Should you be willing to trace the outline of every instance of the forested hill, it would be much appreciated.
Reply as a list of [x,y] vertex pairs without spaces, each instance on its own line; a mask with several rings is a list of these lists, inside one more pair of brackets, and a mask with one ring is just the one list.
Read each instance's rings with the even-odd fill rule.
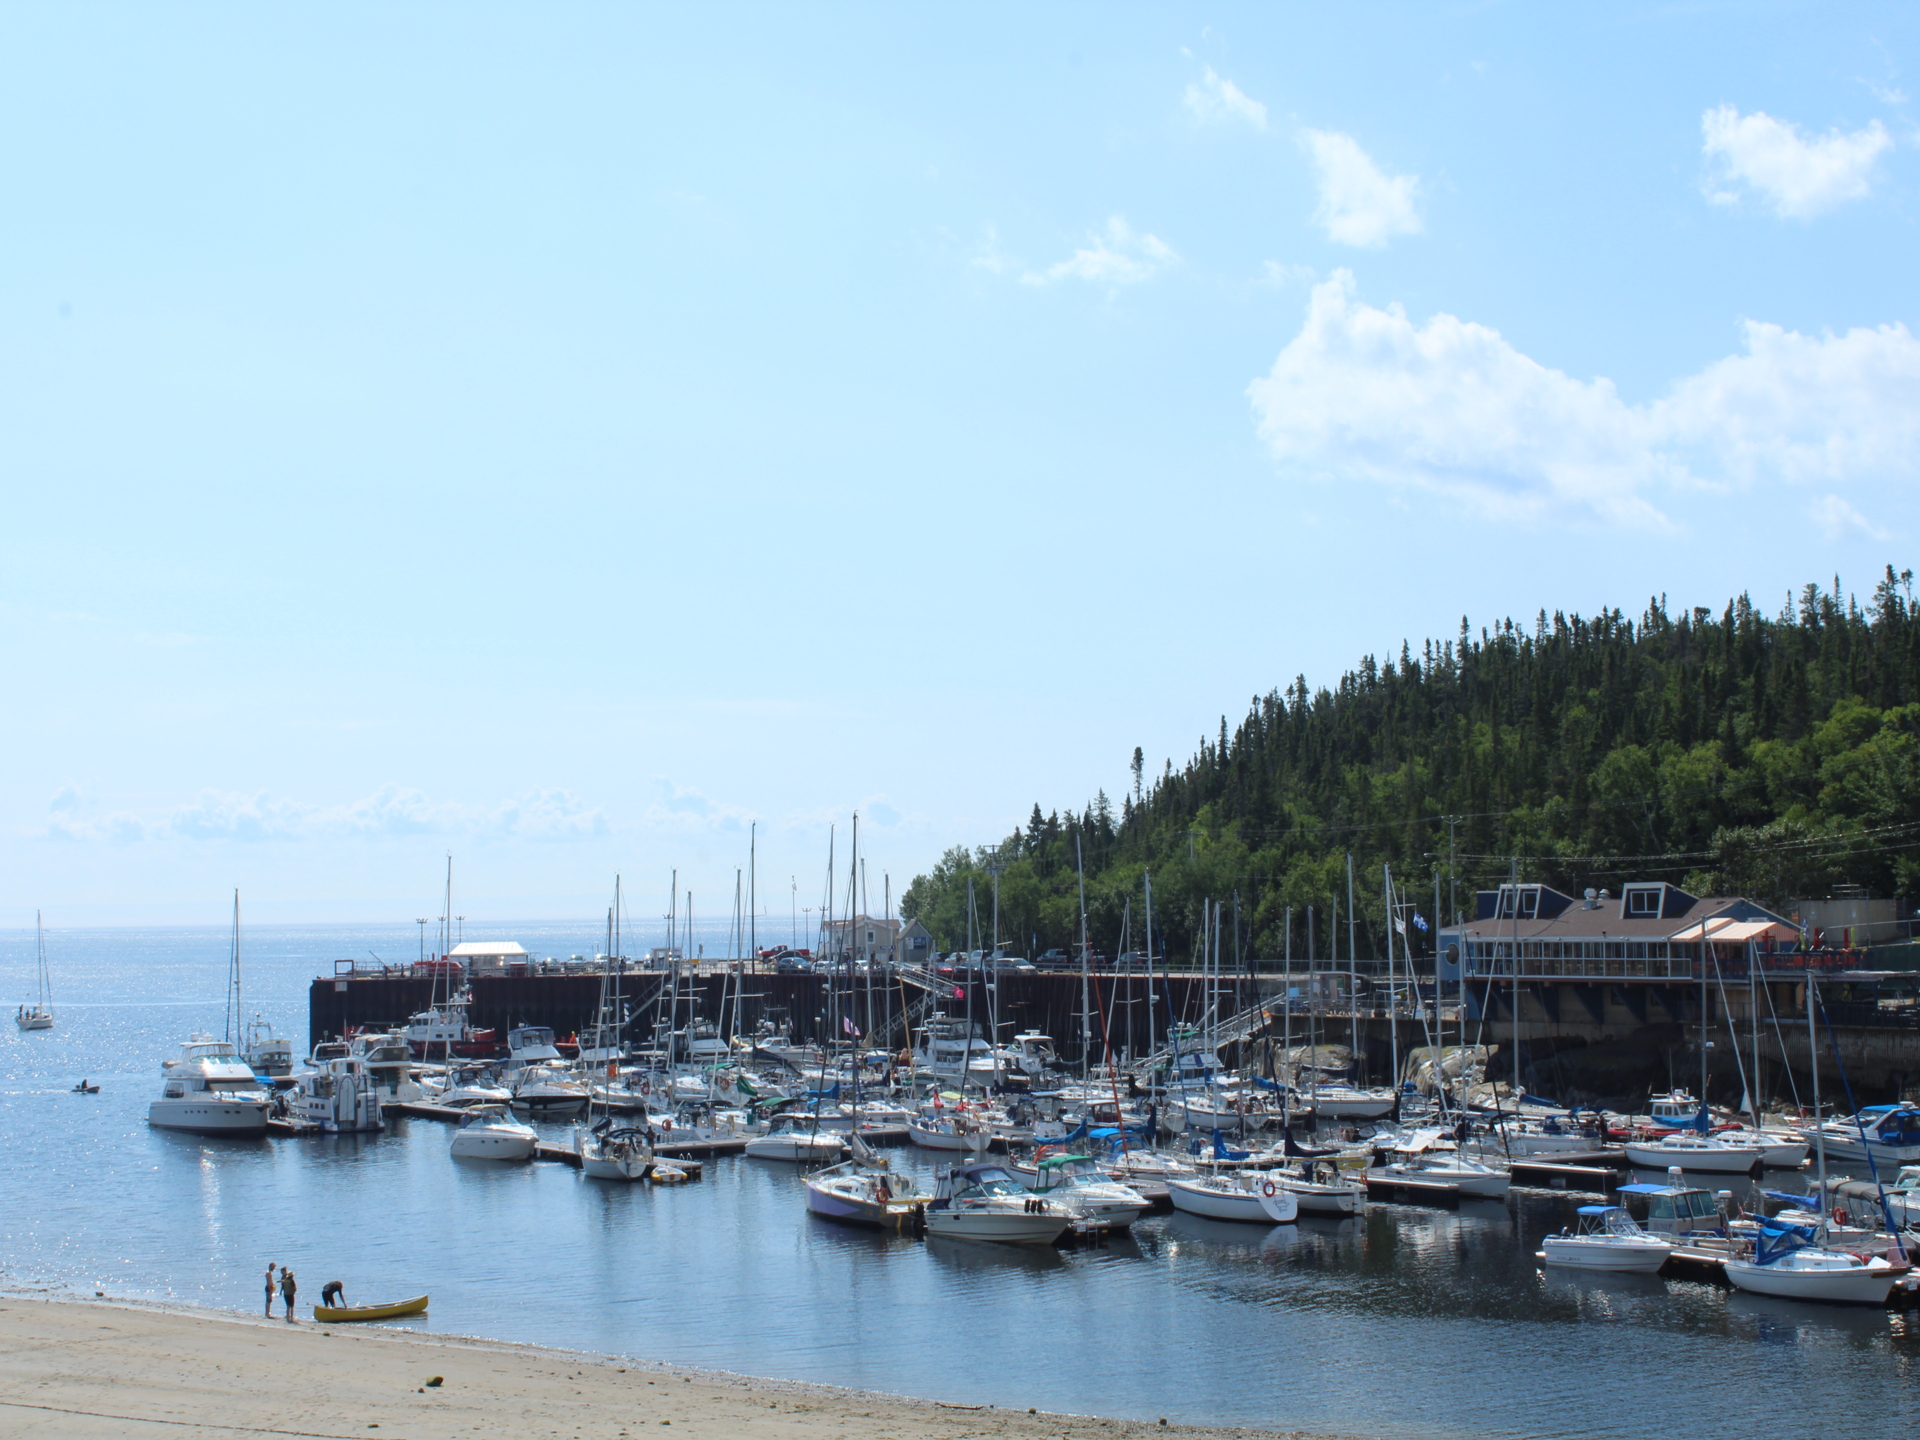
[[1157,946],[1176,958],[1193,953],[1203,899],[1229,905],[1222,936],[1231,953],[1236,898],[1244,954],[1280,955],[1287,907],[1295,907],[1295,954],[1302,954],[1304,906],[1325,915],[1352,853],[1365,954],[1382,944],[1382,862],[1431,918],[1436,866],[1445,885],[1451,840],[1462,907],[1473,886],[1504,878],[1515,856],[1523,876],[1573,892],[1638,878],[1670,878],[1696,893],[1742,893],[1782,905],[1853,882],[1880,894],[1920,894],[1920,624],[1908,572],[1889,568],[1866,605],[1813,584],[1772,616],[1741,595],[1717,615],[1704,607],[1673,616],[1656,600],[1636,622],[1615,608],[1591,618],[1542,611],[1531,626],[1507,622],[1380,662],[1369,656],[1334,689],[1310,691],[1302,678],[1255,701],[1236,727],[1221,723],[1183,768],[1146,776],[1134,751],[1131,789],[1115,808],[1104,792],[1077,815],[1041,811],[996,846],[955,847],[903,894],[902,913],[922,920],[945,949],[969,942],[967,880],[976,880],[980,944],[987,944],[992,862],[1000,867],[1000,934],[1016,948],[1070,946],[1077,938],[1076,841],[1084,848],[1090,930],[1097,951],[1117,954],[1128,901],[1131,946],[1143,946],[1141,872],[1152,869]]

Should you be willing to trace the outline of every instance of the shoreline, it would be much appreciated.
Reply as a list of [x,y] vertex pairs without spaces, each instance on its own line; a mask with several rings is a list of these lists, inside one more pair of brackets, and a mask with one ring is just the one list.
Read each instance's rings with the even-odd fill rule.
[[638,1425],[757,1440],[816,1440],[850,1434],[964,1440],[968,1437],[1179,1437],[1183,1440],[1359,1440],[1318,1432],[1201,1426],[954,1403],[505,1341],[303,1320],[294,1324],[242,1312],[101,1296],[46,1295],[0,1289],[0,1410],[13,1434],[96,1437],[106,1421],[126,1436],[272,1434],[364,1440],[467,1440],[476,1435],[571,1437],[590,1433],[631,1436]]

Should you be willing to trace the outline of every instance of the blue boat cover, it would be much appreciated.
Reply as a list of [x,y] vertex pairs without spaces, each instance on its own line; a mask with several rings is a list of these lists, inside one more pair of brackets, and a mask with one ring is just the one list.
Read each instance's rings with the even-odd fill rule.
[[1229,1149],[1225,1144],[1220,1130],[1216,1128],[1212,1131],[1214,1158],[1239,1161],[1250,1157],[1251,1152],[1234,1150]]
[[1584,1216],[1600,1216],[1617,1211],[1624,1213],[1622,1207],[1607,1205],[1584,1205],[1577,1208],[1577,1214]]
[[1812,1210],[1817,1212],[1823,1209],[1822,1197],[1815,1195],[1798,1195],[1767,1190],[1762,1192],[1765,1197],[1800,1208]]
[[1794,1225],[1779,1225],[1768,1223],[1761,1226],[1756,1246],[1755,1263],[1763,1266],[1774,1262],[1793,1251],[1810,1245],[1816,1238],[1815,1232],[1811,1227]]

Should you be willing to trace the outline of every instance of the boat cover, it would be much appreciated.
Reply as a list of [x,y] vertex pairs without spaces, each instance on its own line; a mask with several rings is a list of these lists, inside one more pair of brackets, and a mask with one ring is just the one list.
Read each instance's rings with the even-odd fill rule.
[[1220,1130],[1216,1128],[1212,1130],[1213,1158],[1238,1161],[1250,1158],[1251,1152],[1229,1149],[1226,1145]]
[[1796,1250],[1812,1244],[1817,1236],[1811,1227],[1795,1225],[1780,1225],[1768,1223],[1761,1226],[1756,1244],[1755,1264],[1767,1265]]

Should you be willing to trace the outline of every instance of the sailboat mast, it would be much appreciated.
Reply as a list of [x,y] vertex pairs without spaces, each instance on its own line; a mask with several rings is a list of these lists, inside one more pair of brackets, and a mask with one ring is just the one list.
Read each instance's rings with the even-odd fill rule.
[[1356,940],[1357,936],[1357,919],[1354,903],[1352,854],[1348,851],[1346,860],[1348,934],[1350,1039],[1352,1051],[1354,1083],[1358,1085],[1361,1079],[1360,1060],[1361,1051],[1358,1033],[1357,966]]
[[1080,933],[1082,996],[1081,1029],[1082,1049],[1082,1079],[1083,1089],[1088,1080],[1091,1043],[1090,955],[1089,951],[1082,840],[1076,829],[1075,837]]

